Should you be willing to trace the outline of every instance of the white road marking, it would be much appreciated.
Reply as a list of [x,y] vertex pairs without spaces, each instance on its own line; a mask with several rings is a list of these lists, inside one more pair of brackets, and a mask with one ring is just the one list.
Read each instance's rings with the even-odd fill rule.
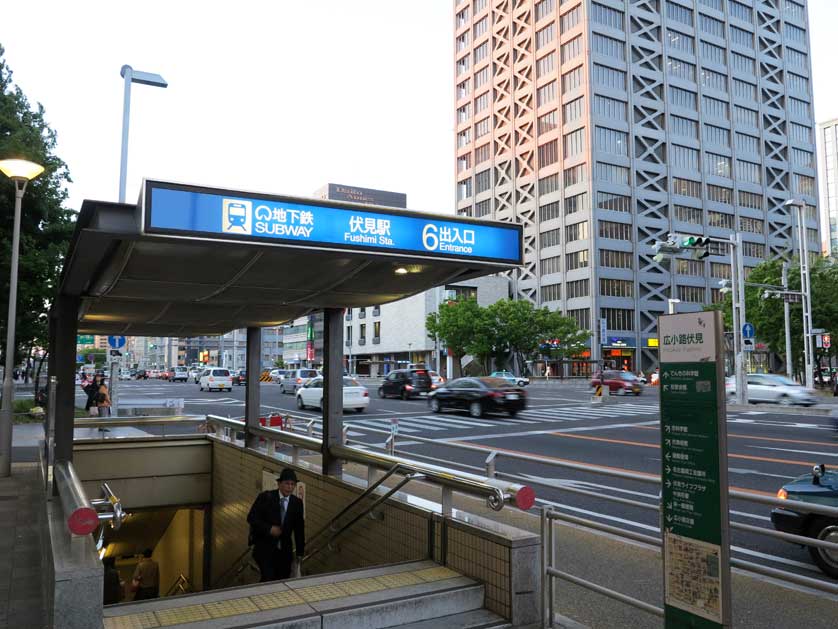
[[838,457],[838,452],[823,452],[793,449],[773,447],[763,446],[755,446],[751,445],[750,447],[758,449],[778,451],[796,453],[806,454],[818,456],[831,457]]

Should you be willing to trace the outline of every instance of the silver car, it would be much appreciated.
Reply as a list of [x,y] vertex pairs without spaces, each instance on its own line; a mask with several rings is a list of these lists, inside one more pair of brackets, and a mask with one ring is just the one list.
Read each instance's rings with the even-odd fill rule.
[[[784,376],[775,374],[747,374],[747,388],[749,401],[754,402],[775,403],[787,406],[793,405],[812,406],[818,403],[815,391],[807,388]],[[733,396],[736,392],[735,378],[730,377],[726,381],[726,392],[728,396]]]

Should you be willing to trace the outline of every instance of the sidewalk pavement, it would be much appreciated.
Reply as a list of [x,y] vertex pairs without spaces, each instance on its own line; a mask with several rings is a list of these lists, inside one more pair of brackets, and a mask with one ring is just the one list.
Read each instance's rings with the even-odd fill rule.
[[45,516],[43,509],[43,493],[40,483],[40,474],[37,463],[12,463],[12,475],[8,478],[0,478],[0,628],[44,627],[46,618],[43,576],[41,569],[42,521]]

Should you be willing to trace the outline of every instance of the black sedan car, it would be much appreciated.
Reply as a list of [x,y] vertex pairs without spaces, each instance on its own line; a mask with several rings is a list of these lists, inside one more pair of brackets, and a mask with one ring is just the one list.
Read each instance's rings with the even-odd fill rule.
[[247,385],[247,374],[246,370],[238,370],[232,372],[232,383],[238,386]]
[[513,417],[520,411],[526,409],[526,394],[523,388],[514,385],[500,378],[486,377],[467,377],[453,380],[446,383],[429,394],[429,407],[435,413],[441,412],[445,409],[466,410],[471,417],[477,418],[481,417],[486,413],[505,413]]

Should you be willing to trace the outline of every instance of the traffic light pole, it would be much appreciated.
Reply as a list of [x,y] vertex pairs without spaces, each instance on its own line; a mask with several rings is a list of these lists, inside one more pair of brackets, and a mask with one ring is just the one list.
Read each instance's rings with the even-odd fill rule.
[[[785,334],[785,351],[786,375],[789,379],[793,377],[790,319],[790,302],[784,297],[783,301]],[[784,291],[788,291],[788,263],[783,261],[782,268],[782,285]]]
[[735,398],[737,403],[744,405],[748,403],[747,380],[745,365],[745,354],[742,336],[742,328],[746,321],[745,312],[745,281],[741,250],[742,241],[741,234],[737,233],[730,237],[731,263],[732,277],[731,289],[733,318],[734,356],[735,382]]
[[801,280],[802,305],[803,317],[804,363],[804,378],[805,386],[810,389],[814,389],[814,356],[812,330],[811,299],[809,264],[803,209],[802,204],[794,204],[794,215],[797,220]]

